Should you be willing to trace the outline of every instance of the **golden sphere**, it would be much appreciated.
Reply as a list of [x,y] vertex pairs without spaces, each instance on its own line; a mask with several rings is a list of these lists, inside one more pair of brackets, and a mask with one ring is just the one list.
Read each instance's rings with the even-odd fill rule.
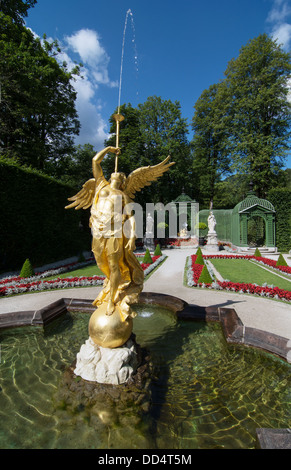
[[107,302],[105,302],[95,310],[91,316],[89,322],[89,334],[94,343],[102,347],[109,348],[114,348],[122,346],[129,338],[132,332],[133,323],[132,318],[128,316],[125,321],[121,321],[120,309],[117,305],[111,315],[106,315],[107,306]]

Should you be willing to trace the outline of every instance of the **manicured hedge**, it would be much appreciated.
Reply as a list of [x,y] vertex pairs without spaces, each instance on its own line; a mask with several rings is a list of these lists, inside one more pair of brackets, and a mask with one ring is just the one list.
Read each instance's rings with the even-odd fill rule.
[[280,189],[272,189],[268,194],[268,200],[274,205],[276,212],[276,245],[280,251],[289,251],[291,248],[291,203],[290,205],[291,197],[291,190],[285,188]]
[[[20,268],[28,257],[34,266],[40,265],[77,254],[82,250],[90,250],[90,232],[85,228],[88,223],[88,215],[85,211],[65,210],[64,206],[68,204],[67,198],[76,193],[76,189],[56,181],[52,178],[31,169],[26,169],[11,161],[0,158],[0,270],[7,270]],[[79,224],[82,219],[85,230],[81,232]]]

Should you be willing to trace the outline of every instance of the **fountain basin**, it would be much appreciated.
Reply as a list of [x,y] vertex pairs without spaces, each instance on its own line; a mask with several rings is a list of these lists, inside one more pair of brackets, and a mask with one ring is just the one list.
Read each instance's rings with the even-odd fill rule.
[[[256,429],[259,437],[266,436],[266,427],[287,428],[290,421],[290,394],[287,383],[290,366],[284,360],[284,338],[274,338],[257,331],[246,331],[233,310],[225,309],[194,307],[174,297],[144,294],[138,307],[138,317],[134,320],[137,343],[141,344],[141,364],[134,383],[117,386],[97,385],[81,379],[74,374],[72,361],[84,340],[88,337],[88,320],[94,308],[90,301],[66,299],[32,316],[41,325],[45,324],[45,328],[20,328],[0,331],[2,360],[1,365],[0,400],[1,404],[4,441],[0,443],[2,448],[16,447],[61,448],[174,448],[253,448],[256,444]],[[243,345],[251,343],[277,351],[278,358]],[[170,310],[163,307],[168,304],[172,305]],[[268,415],[270,409],[274,410],[273,416]],[[158,301],[161,312],[156,312]],[[33,426],[34,434],[29,433]]]
[[[178,319],[182,320],[191,321],[219,322],[223,329],[227,343],[234,343],[259,348],[276,355],[287,361],[288,354],[290,350],[288,343],[289,339],[258,329],[244,326],[236,313],[235,309],[230,308],[212,307],[206,307],[188,304],[183,300],[174,296],[149,292],[142,292],[139,297],[140,304],[154,304],[165,307],[176,313]],[[63,298],[41,309],[36,310],[5,313],[0,315],[0,331],[9,328],[28,326],[46,326],[52,321],[65,314],[72,311],[80,311],[93,313],[95,308],[92,304],[92,299],[83,299]]]

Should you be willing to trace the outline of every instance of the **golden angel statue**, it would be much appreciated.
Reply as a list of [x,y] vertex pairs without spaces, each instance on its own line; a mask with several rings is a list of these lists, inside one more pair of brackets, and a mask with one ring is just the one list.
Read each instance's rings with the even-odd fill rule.
[[[162,162],[154,166],[141,167],[133,171],[128,177],[123,173],[115,171],[108,182],[104,177],[101,163],[106,154],[111,153],[115,154],[117,159],[120,152],[119,147],[107,147],[95,155],[92,161],[93,177],[84,184],[82,190],[68,200],[73,202],[65,208],[86,209],[91,206],[90,226],[92,233],[92,249],[98,266],[106,276],[103,288],[93,303],[98,307],[106,302],[106,315],[112,315],[117,304],[123,317],[122,322],[129,316],[133,318],[136,314],[132,310],[130,305],[137,302],[139,294],[143,289],[144,275],[143,270],[134,253],[136,236],[135,221],[132,209],[132,203],[136,192],[155,181],[175,163],[169,162],[170,156]],[[125,222],[128,230],[123,230]]]

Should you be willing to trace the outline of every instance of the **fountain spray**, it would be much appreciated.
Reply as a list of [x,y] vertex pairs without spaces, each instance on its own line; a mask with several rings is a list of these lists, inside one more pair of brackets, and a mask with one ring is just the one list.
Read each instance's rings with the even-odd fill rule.
[[[116,147],[119,147],[120,122],[124,120],[124,116],[120,115],[121,96],[122,80],[123,68],[123,64],[125,45],[125,40],[128,18],[130,16],[133,33],[134,35],[133,42],[135,42],[135,31],[133,19],[133,15],[131,9],[128,9],[126,15],[124,28],[123,35],[122,48],[121,61],[120,74],[119,89],[118,106],[118,110],[117,114],[114,114],[113,117],[116,123]],[[118,170],[118,158],[119,154],[116,154],[115,163],[115,172],[119,171]],[[135,49],[135,65],[138,70],[137,61],[137,53]]]

